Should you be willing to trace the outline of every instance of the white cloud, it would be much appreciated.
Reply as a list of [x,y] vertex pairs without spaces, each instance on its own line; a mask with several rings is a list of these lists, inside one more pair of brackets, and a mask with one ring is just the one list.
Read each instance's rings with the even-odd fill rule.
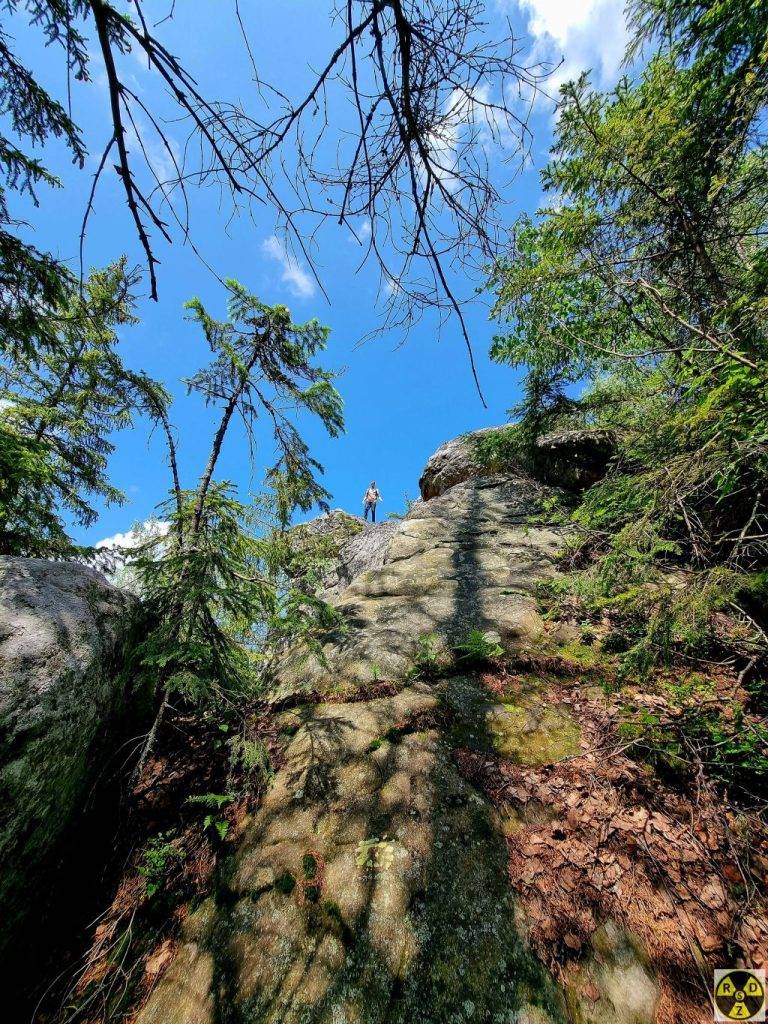
[[97,542],[94,546],[98,550],[131,549],[152,537],[165,536],[170,528],[170,524],[166,521],[154,519],[149,519],[128,531],[110,536]]
[[[488,84],[481,83],[472,88],[454,88],[446,100],[442,118],[428,135],[426,141],[431,160],[431,170],[446,188],[452,189],[456,184],[462,139],[468,133],[472,140],[489,151],[495,144],[505,148],[516,143],[500,111],[493,106]],[[424,176],[424,170],[421,166],[418,172]]]
[[95,544],[95,553],[87,559],[89,565],[101,572],[115,585],[128,590],[140,596],[140,583],[133,565],[134,557],[130,551],[153,538],[164,538],[170,530],[170,522],[151,518],[128,530],[103,539]]
[[[516,4],[527,21],[527,30],[535,41],[532,56],[535,60],[564,61],[547,84],[547,91],[555,95],[560,84],[578,75],[582,70],[593,69],[595,85],[606,87],[612,85],[617,76],[629,36],[624,11],[626,0],[516,0]],[[501,6],[509,7],[511,0],[501,0]]]
[[349,240],[352,243],[364,245],[370,237],[372,232],[371,223],[368,218],[364,218],[358,225],[351,230]]
[[285,243],[276,236],[271,234],[262,244],[262,250],[266,256],[278,263],[282,269],[281,280],[285,283],[292,294],[299,298],[309,298],[316,294],[316,283],[309,273],[287,249]]

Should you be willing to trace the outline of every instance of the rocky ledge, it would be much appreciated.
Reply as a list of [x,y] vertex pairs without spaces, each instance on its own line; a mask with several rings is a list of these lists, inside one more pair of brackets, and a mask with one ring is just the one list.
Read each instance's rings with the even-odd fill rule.
[[290,690],[313,689],[325,692],[339,684],[359,685],[380,679],[403,678],[412,669],[421,644],[427,641],[442,666],[451,664],[454,646],[466,640],[472,630],[494,631],[504,644],[526,648],[535,643],[543,631],[534,596],[539,582],[551,574],[561,539],[560,530],[547,525],[547,506],[559,492],[522,475],[497,475],[460,482],[435,499],[416,503],[403,520],[370,528],[342,548],[339,574],[346,573],[353,577],[346,587],[337,585],[329,596],[342,618],[342,629],[327,638],[320,652],[292,651],[279,666],[280,696]]
[[458,483],[495,474],[513,472],[530,476],[543,483],[569,490],[582,490],[602,477],[615,450],[615,437],[609,430],[574,430],[549,434],[538,439],[533,453],[526,456],[506,453],[514,450],[513,442],[515,427],[507,425],[479,430],[446,442],[428,460],[419,482],[421,497],[426,500],[439,496]]

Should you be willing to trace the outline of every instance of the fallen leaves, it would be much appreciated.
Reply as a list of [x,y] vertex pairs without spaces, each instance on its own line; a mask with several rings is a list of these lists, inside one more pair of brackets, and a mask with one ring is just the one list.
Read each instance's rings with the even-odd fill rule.
[[[735,861],[732,825],[714,793],[704,786],[696,797],[668,789],[643,766],[629,759],[618,742],[610,749],[612,721],[605,707],[585,698],[571,704],[580,711],[580,724],[591,745],[580,756],[534,769],[464,749],[453,752],[461,772],[499,806],[512,806],[524,825],[507,837],[509,878],[522,899],[534,948],[553,968],[578,955],[591,934],[609,918],[615,919],[639,939],[663,986],[657,1024],[711,1021],[711,1010],[701,980],[701,963],[709,970],[733,958],[735,947],[748,965],[759,966],[767,960],[768,928],[763,905],[744,905],[744,865]],[[551,812],[545,823],[526,813],[526,805],[535,803]],[[751,839],[760,852],[766,848],[765,828],[758,823]]]

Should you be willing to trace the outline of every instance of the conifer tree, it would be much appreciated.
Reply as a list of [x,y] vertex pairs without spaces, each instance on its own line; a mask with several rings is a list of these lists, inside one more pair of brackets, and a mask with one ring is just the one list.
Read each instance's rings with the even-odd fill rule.
[[118,329],[134,323],[132,290],[137,275],[127,272],[124,259],[102,271],[94,271],[81,289],[67,288],[62,301],[44,314],[38,309],[37,320],[53,343],[44,354],[24,347],[0,356],[0,553],[59,557],[76,553],[65,518],[86,527],[98,517],[94,502],[121,503],[124,495],[108,480],[107,463],[114,446],[110,435],[130,425],[146,395],[162,396],[162,389],[144,376],[127,371],[118,352]]
[[[768,24],[760,7],[727,0],[713,5],[672,0],[640,0],[631,6],[636,35],[632,53],[656,47],[635,79],[624,78],[608,94],[594,90],[586,74],[563,88],[553,157],[541,178],[553,202],[536,217],[518,221],[510,256],[495,268],[496,311],[511,327],[496,339],[491,353],[497,361],[526,368],[526,394],[518,437],[523,444],[555,426],[607,426],[617,431],[618,453],[612,473],[585,496],[575,516],[596,559],[581,583],[597,601],[618,600],[648,626],[630,654],[640,669],[678,649],[691,652],[709,640],[713,611],[723,608],[741,619],[748,638],[738,649],[749,665],[766,644],[765,626],[753,606],[768,566],[768,351],[765,296],[768,289],[768,152],[764,118],[768,107]],[[668,570],[686,568],[688,585],[681,591]]]
[[[317,478],[323,467],[312,457],[293,420],[300,411],[316,416],[332,438],[343,430],[342,401],[332,382],[335,375],[316,366],[315,358],[325,347],[330,330],[314,319],[303,325],[293,324],[287,307],[265,305],[235,280],[229,280],[229,319],[216,321],[196,298],[188,304],[191,319],[199,325],[212,354],[211,363],[187,381],[188,389],[219,413],[203,468],[193,489],[182,488],[177,447],[165,404],[156,403],[156,418],[164,429],[172,478],[170,497],[161,509],[170,526],[166,536],[155,536],[143,547],[135,564],[142,593],[154,623],[137,654],[159,695],[159,711],[139,762],[140,771],[173,694],[187,701],[207,700],[246,688],[253,678],[254,643],[263,630],[289,613],[292,630],[300,633],[314,613],[323,618],[323,606],[309,593],[302,595],[280,587],[280,562],[267,536],[256,536],[257,510],[240,502],[231,483],[215,479],[219,457],[235,418],[245,430],[252,457],[270,440],[276,457],[264,466],[266,479],[273,491],[276,525],[284,530],[295,507],[306,511],[314,504],[325,505],[327,493]],[[262,419],[269,425],[262,435],[257,428]]]

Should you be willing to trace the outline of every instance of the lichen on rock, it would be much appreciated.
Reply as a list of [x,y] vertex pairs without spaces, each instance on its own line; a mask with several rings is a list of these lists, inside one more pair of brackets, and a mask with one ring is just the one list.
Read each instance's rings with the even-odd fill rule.
[[129,636],[135,599],[112,586],[95,570],[73,563],[9,557],[0,560],[0,828],[0,904],[4,908],[0,948],[9,948],[28,914],[40,901],[35,896],[46,890],[44,872],[67,830],[72,828],[102,766],[99,753],[124,706],[129,681],[120,673],[123,644]]
[[[344,1020],[361,1024],[444,1024],[473,1021],[500,1024],[528,1019],[551,1024],[565,1021],[563,993],[529,948],[513,894],[507,883],[504,841],[494,828],[489,805],[456,771],[440,717],[449,713],[435,687],[416,683],[395,696],[350,704],[317,705],[307,710],[286,754],[286,763],[236,853],[219,898],[216,918],[193,943],[187,943],[139,1016],[139,1024],[212,1024],[223,1019],[250,1024],[332,1024]],[[213,965],[210,995],[197,990]]]
[[432,501],[418,502],[390,534],[382,566],[363,572],[331,600],[346,627],[328,636],[320,654],[299,649],[291,652],[278,667],[278,696],[308,688],[330,693],[341,681],[356,686],[376,678],[404,678],[413,669],[420,637],[436,635],[436,654],[445,665],[454,660],[454,646],[463,642],[473,629],[495,631],[505,646],[524,646],[536,643],[544,629],[535,598],[537,582],[551,575],[561,542],[560,529],[548,525],[544,506],[557,492],[526,477],[508,475],[460,483]]

